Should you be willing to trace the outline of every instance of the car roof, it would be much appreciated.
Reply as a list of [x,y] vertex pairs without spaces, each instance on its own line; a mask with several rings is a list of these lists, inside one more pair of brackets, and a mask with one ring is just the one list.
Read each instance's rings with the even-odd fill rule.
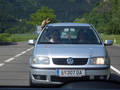
[[90,24],[78,23],[52,23],[50,24],[46,25],[48,26],[92,26]]

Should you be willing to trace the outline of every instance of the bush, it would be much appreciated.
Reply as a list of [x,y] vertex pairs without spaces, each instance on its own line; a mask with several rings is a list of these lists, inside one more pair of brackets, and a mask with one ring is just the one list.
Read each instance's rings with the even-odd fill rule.
[[2,33],[4,34],[0,34],[0,42],[9,42],[10,40],[8,39],[12,36],[11,35],[7,33]]

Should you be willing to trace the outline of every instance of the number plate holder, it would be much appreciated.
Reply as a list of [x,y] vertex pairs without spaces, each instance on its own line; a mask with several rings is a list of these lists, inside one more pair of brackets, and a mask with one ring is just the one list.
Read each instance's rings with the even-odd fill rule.
[[57,76],[64,77],[80,77],[85,76],[85,70],[83,69],[57,69]]

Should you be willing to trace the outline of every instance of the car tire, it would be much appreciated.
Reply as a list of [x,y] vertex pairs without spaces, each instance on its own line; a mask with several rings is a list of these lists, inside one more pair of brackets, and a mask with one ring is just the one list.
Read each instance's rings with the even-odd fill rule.
[[31,77],[32,79],[30,72],[29,73],[29,86],[31,87],[35,87],[37,85],[33,83]]
[[111,76],[111,73],[107,75],[106,78],[107,81],[110,80]]
[[35,85],[34,83],[33,85],[31,78],[29,76],[29,83],[30,87],[34,87]]

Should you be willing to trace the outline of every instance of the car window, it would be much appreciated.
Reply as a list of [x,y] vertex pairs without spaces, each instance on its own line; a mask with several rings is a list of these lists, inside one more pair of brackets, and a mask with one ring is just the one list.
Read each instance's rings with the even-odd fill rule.
[[76,27],[71,26],[67,27],[68,26],[64,27],[66,26],[57,26],[55,27],[47,27],[43,32],[38,41],[38,44],[46,44],[44,43],[49,44],[47,43],[52,44],[101,44],[99,38],[97,38],[96,34],[92,28],[88,26],[74,26]]

